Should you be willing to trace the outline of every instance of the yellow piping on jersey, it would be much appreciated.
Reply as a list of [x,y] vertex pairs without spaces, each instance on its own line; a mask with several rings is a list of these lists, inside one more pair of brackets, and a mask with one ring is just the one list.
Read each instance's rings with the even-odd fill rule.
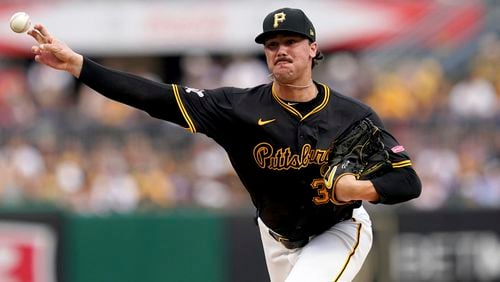
[[174,84],[172,84],[172,86],[175,98],[178,105],[178,107],[185,120],[188,125],[188,130],[193,133],[196,133],[196,128],[186,109],[180,97],[178,86]]
[[392,167],[394,168],[398,168],[410,166],[412,165],[411,160],[407,160],[399,162],[396,163],[392,163]]
[[274,84],[273,82],[272,89],[272,94],[276,101],[287,110],[291,112],[293,114],[299,117],[301,121],[302,121],[313,114],[318,112],[324,108],[327,104],[329,100],[330,96],[330,88],[325,85],[320,83],[321,86],[323,86],[325,95],[323,101],[315,108],[305,115],[303,115],[298,111],[296,109],[289,105],[285,102],[276,94]]
[[330,88],[323,84],[319,84],[323,86],[325,95],[323,101],[315,108],[310,112],[304,116],[301,120],[303,120],[313,114],[318,112],[326,106],[329,100],[330,94]]
[[302,118],[302,116],[300,112],[286,103],[277,95],[275,91],[275,86],[273,82],[272,89],[272,94],[276,101],[287,110],[291,112],[293,114],[301,118]]
[[[342,269],[335,279],[333,280],[334,282],[338,282],[340,278],[344,272],[351,259],[354,255],[359,245],[360,241],[361,231],[362,227],[362,223],[357,223],[357,233],[356,240],[354,243],[353,248],[350,253],[344,264]],[[357,221],[353,218],[351,219],[355,222]]]

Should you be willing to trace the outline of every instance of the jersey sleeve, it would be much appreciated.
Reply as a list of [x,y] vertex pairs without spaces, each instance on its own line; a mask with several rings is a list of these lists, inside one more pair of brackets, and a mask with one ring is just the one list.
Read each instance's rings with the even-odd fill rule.
[[392,168],[386,173],[380,176],[370,179],[379,195],[380,200],[376,203],[389,204],[395,204],[407,201],[419,197],[421,190],[421,182],[415,170],[413,169],[412,162],[408,153],[402,144],[399,143],[394,136],[389,133],[384,127],[383,123],[377,115],[373,113],[370,117],[376,126],[382,129],[382,140],[389,153],[389,158]]
[[79,80],[102,95],[114,100],[144,111],[153,117],[172,122],[187,129],[192,132],[203,132],[207,133],[218,125],[222,119],[228,120],[226,110],[230,104],[225,95],[229,89],[202,90],[171,84],[167,84],[149,80],[139,76],[105,67],[85,57]]
[[197,89],[184,86],[176,86],[176,100],[186,122],[193,133],[197,132],[206,134],[210,136],[216,134],[217,131],[227,127],[227,122],[231,121],[231,116],[232,108],[230,98],[232,88],[202,89]]
[[157,82],[132,74],[105,67],[85,57],[84,60],[81,73],[78,80],[102,95],[113,100],[147,112],[151,116],[163,119],[177,124],[183,127],[189,127],[176,100],[176,85]]

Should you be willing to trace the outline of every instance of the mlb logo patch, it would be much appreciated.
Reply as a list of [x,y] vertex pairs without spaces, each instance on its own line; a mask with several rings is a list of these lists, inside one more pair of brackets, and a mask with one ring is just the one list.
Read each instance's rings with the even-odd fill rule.
[[392,152],[397,153],[405,151],[405,149],[402,145],[398,145],[392,148],[391,149]]

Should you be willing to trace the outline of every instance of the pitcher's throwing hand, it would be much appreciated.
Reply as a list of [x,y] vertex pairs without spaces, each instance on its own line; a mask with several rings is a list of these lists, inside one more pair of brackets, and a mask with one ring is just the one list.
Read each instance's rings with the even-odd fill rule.
[[35,55],[34,59],[38,62],[59,70],[67,71],[77,78],[79,77],[82,68],[83,60],[83,56],[75,52],[64,43],[51,36],[46,27],[40,24],[36,24],[33,29],[29,30],[28,34],[34,38],[38,44],[32,47],[32,51]]

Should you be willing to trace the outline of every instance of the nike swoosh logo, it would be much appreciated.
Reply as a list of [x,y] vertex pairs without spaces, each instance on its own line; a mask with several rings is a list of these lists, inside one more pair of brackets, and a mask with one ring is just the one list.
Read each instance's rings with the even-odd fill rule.
[[333,176],[335,175],[337,168],[337,166],[334,166],[328,174],[327,178],[325,180],[325,186],[329,189],[331,189],[333,185]]
[[258,124],[260,126],[262,126],[273,122],[277,119],[263,120],[260,118],[259,117]]

